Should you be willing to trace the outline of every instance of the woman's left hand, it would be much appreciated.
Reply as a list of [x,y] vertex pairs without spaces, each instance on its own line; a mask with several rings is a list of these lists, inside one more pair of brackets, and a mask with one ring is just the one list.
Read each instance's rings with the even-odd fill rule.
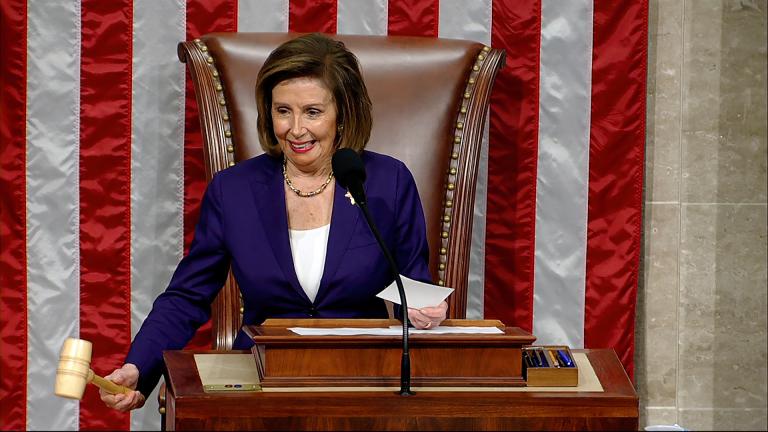
[[408,316],[409,320],[416,329],[428,329],[436,327],[445,320],[448,307],[446,300],[436,306],[430,307],[426,307],[417,309],[413,308],[408,308]]

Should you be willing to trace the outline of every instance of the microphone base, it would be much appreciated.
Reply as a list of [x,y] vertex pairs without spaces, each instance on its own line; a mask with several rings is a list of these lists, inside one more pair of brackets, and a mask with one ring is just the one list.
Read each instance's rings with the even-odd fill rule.
[[400,396],[407,397],[416,395],[416,393],[409,389],[401,389],[398,393]]

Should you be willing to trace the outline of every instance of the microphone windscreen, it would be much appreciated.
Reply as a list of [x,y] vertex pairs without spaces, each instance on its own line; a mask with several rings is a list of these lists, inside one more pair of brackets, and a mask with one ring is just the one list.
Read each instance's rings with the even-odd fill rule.
[[362,161],[358,153],[351,149],[347,148],[343,148],[336,151],[332,158],[332,169],[338,183],[344,188],[349,189],[350,185],[358,184],[360,185],[365,181],[366,177],[365,169]]

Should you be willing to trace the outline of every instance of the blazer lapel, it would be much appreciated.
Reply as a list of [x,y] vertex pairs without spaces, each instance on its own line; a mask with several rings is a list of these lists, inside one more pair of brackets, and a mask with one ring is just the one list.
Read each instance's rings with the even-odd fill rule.
[[331,224],[326,254],[326,259],[322,278],[317,297],[318,300],[322,299],[327,287],[342,261],[342,258],[349,244],[357,225],[361,210],[355,205],[351,205],[349,199],[345,196],[346,190],[337,184],[335,187]]
[[263,231],[271,247],[277,262],[290,285],[306,298],[305,294],[298,280],[295,270],[291,250],[287,222],[287,215],[283,179],[275,168],[274,173],[267,173],[266,183],[258,183],[254,182],[251,184],[259,213]]

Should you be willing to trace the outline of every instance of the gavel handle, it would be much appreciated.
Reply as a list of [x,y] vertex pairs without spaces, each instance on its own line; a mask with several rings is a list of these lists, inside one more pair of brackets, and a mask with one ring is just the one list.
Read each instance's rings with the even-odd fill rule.
[[91,382],[98,387],[112,394],[124,393],[128,393],[134,390],[124,386],[116,384],[108,380],[97,375],[91,370],[89,370],[88,377],[88,381]]

